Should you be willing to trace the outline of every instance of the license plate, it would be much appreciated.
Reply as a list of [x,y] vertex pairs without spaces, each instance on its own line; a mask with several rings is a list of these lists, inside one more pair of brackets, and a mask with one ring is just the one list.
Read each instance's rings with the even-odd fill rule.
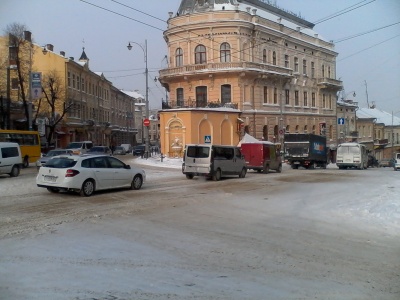
[[44,177],[44,181],[51,182],[56,182],[57,178],[56,176],[45,175]]

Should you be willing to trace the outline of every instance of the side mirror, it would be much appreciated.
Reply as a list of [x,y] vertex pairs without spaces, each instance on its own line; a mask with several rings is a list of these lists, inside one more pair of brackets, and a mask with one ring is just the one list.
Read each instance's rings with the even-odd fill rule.
[[125,165],[125,169],[131,169],[131,166],[129,165]]

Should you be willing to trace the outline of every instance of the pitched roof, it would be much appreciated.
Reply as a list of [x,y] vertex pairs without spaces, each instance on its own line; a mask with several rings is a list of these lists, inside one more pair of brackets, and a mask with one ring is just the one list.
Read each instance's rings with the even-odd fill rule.
[[83,46],[83,50],[80,59],[79,57],[79,61],[88,61],[89,59],[86,54],[84,50],[85,49]]
[[400,126],[400,118],[395,116],[391,113],[386,112],[378,109],[376,108],[360,108],[360,109],[356,111],[356,114],[357,118],[364,119],[376,118],[376,123],[384,124],[386,126],[392,126],[392,124],[395,126]]

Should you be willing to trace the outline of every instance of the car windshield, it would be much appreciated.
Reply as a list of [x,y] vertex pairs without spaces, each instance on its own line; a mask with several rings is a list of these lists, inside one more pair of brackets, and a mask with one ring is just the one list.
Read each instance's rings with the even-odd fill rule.
[[46,167],[51,168],[70,168],[74,166],[75,166],[76,162],[74,159],[63,157],[55,157],[51,159],[46,163]]
[[118,147],[117,145],[116,150],[124,150],[124,148],[119,146]]
[[75,142],[71,143],[65,148],[67,149],[71,149],[82,148],[83,143]]

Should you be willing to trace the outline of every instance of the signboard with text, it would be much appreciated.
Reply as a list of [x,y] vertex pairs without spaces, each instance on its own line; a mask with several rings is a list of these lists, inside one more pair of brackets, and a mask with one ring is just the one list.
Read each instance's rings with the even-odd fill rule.
[[41,98],[42,94],[42,92],[41,77],[42,77],[40,72],[32,72],[31,75],[31,99],[37,99]]

